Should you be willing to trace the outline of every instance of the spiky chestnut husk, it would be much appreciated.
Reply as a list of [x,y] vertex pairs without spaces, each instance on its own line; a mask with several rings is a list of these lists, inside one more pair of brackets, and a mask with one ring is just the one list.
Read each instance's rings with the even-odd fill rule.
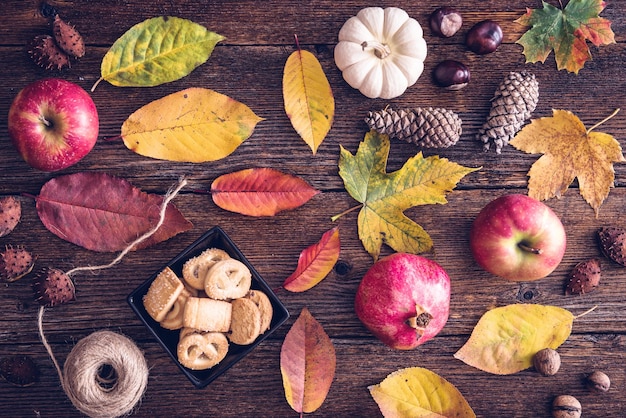
[[16,386],[23,387],[33,385],[38,380],[39,372],[38,368],[32,358],[26,355],[14,355],[0,359],[0,375],[8,382]]
[[4,281],[13,282],[18,280],[31,272],[35,264],[35,260],[31,253],[22,246],[13,247],[9,245],[7,245],[4,252],[0,252],[0,279]]
[[62,70],[71,67],[71,61],[69,56],[57,45],[52,36],[48,35],[37,35],[32,41],[28,52],[33,61],[39,66],[47,70]]
[[0,237],[4,237],[14,230],[21,218],[21,204],[19,200],[12,196],[8,196],[0,199]]
[[39,273],[33,282],[33,289],[36,300],[42,305],[46,307],[52,307],[70,302],[75,300],[75,290],[74,283],[66,273],[58,269],[52,268],[46,268]]
[[58,47],[68,55],[74,58],[82,58],[85,54],[85,45],[82,37],[75,27],[66,22],[57,14],[53,18],[52,29],[54,38]]
[[623,266],[626,266],[626,229],[615,227],[602,227],[597,232],[599,240],[600,249],[605,256],[611,260]]
[[599,285],[601,274],[601,262],[598,258],[594,258],[578,263],[574,268],[571,273],[565,289],[565,295],[575,295],[589,293],[595,289]]

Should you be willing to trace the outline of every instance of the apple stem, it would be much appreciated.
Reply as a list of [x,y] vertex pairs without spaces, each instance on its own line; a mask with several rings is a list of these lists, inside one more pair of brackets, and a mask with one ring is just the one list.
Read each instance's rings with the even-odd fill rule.
[[51,128],[53,125],[52,121],[51,121],[44,116],[40,116],[39,119],[47,128]]
[[538,248],[531,247],[526,244],[522,242],[518,244],[519,248],[520,248],[525,251],[538,255],[542,254],[542,250]]

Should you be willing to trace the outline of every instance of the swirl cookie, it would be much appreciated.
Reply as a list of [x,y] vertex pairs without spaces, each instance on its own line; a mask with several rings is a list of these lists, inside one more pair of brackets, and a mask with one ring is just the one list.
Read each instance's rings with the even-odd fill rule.
[[247,294],[251,285],[251,273],[245,264],[235,259],[230,258],[216,263],[210,268],[205,278],[204,285],[205,292],[209,298],[220,300],[225,300],[241,298]]
[[202,370],[210,368],[216,365],[223,360],[228,351],[229,344],[227,339],[224,334],[217,332],[200,333],[192,332],[182,337],[177,346],[177,355],[178,359],[183,366],[193,370]]
[[172,308],[184,288],[184,284],[171,269],[167,267],[159,273],[150,286],[146,294],[143,298],[143,304],[148,314],[157,322],[161,322]]
[[219,261],[225,260],[230,258],[229,254],[225,251],[217,248],[211,248],[202,252],[201,254],[186,261],[183,267],[182,273],[184,281],[190,286],[198,290],[203,290],[205,278],[207,273],[212,266]]
[[229,302],[199,297],[189,297],[184,307],[183,322],[183,327],[209,332],[226,332],[230,329],[232,314],[232,306]]

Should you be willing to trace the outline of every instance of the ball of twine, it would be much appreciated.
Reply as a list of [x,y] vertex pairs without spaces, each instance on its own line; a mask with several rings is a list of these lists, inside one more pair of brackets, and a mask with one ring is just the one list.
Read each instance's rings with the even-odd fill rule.
[[90,417],[112,418],[129,414],[142,397],[147,386],[149,370],[142,352],[131,340],[120,334],[106,330],[95,332],[80,340],[69,354],[64,364],[62,385],[68,397],[76,408],[81,412]]

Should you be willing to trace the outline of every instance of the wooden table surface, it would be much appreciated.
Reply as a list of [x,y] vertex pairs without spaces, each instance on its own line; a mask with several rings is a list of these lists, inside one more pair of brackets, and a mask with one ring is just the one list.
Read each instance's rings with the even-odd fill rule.
[[[589,127],[626,104],[626,20],[623,0],[608,1],[602,16],[612,21],[617,43],[591,49],[593,57],[577,75],[557,70],[552,54],[544,64],[525,64],[521,46],[514,43],[525,29],[513,21],[528,8],[542,7],[540,1],[455,1],[464,18],[463,33],[473,24],[488,17],[501,23],[505,41],[494,54],[479,56],[467,51],[461,34],[445,40],[434,37],[427,28],[427,17],[442,2],[382,1],[375,5],[401,7],[422,24],[429,50],[423,75],[405,94],[392,100],[368,99],[344,82],[332,56],[338,32],[345,20],[372,3],[351,0],[299,2],[283,1],[53,1],[64,17],[79,29],[87,43],[87,56],[62,73],[44,71],[33,64],[25,51],[30,38],[50,30],[46,20],[36,15],[36,1],[4,0],[1,7],[5,23],[0,26],[0,178],[0,196],[17,195],[23,203],[23,219],[14,232],[0,239],[0,246],[24,244],[37,255],[37,268],[53,266],[66,270],[79,266],[107,264],[115,254],[92,252],[55,237],[38,219],[33,198],[47,180],[67,173],[102,172],[121,177],[146,192],[163,194],[183,175],[190,181],[173,202],[194,225],[193,229],[148,249],[130,253],[115,268],[74,276],[78,300],[46,311],[43,329],[61,363],[77,341],[96,331],[106,329],[124,333],[144,351],[150,370],[147,393],[132,415],[140,417],[173,416],[297,416],[285,400],[278,357],[285,334],[305,306],[322,325],[336,347],[337,373],[325,402],[313,416],[381,416],[367,388],[401,367],[421,366],[436,372],[457,386],[479,417],[548,417],[553,397],[571,393],[582,402],[584,417],[625,417],[626,411],[626,269],[604,259],[601,283],[597,291],[581,296],[564,296],[563,285],[575,263],[600,255],[594,236],[599,226],[626,226],[626,164],[615,164],[615,185],[595,218],[593,210],[582,198],[575,182],[561,198],[545,202],[562,218],[569,242],[563,261],[549,277],[533,282],[506,282],[482,270],[471,257],[468,244],[468,229],[481,208],[494,198],[512,192],[527,193],[527,172],[537,157],[506,146],[501,155],[485,153],[474,137],[489,111],[491,96],[509,71],[531,70],[539,80],[540,98],[534,117],[550,116],[552,108],[572,110]],[[466,166],[483,168],[466,176],[449,195],[447,205],[424,205],[405,212],[433,237],[435,251],[426,255],[444,266],[453,281],[449,322],[435,339],[412,351],[394,351],[378,341],[361,325],[352,308],[358,283],[373,261],[358,240],[355,211],[332,223],[330,217],[355,205],[338,174],[339,145],[354,153],[367,130],[364,115],[386,107],[445,107],[458,113],[464,122],[460,143],[445,150],[424,150],[425,155],[439,155]],[[341,253],[338,265],[321,284],[304,293],[277,292],[291,314],[290,319],[254,352],[203,390],[194,389],[126,304],[125,296],[215,224],[223,228],[270,285],[277,289],[295,269],[300,252],[336,224],[341,228]],[[76,165],[55,174],[30,169],[17,153],[8,138],[6,114],[16,93],[29,82],[53,75],[76,83],[88,90],[99,76],[100,62],[112,43],[135,23],[162,14],[190,19],[226,37],[216,48],[210,60],[179,81],[151,88],[119,88],[104,82],[91,94],[100,114],[100,139],[91,153]],[[134,110],[156,99],[188,87],[208,87],[244,103],[263,119],[249,139],[224,160],[198,164],[153,160],[131,152],[119,141],[104,141],[119,134],[121,125]],[[507,376],[489,375],[452,357],[466,341],[481,315],[491,308],[515,303],[533,303],[560,306],[577,315],[596,305],[595,311],[575,321],[572,334],[559,349],[563,365],[557,376],[543,377],[531,369]],[[0,380],[0,415],[15,417],[59,417],[80,416],[61,388],[58,377],[37,333],[38,304],[33,301],[30,276],[0,288],[0,356],[30,354],[42,373],[36,385],[20,389]],[[321,192],[303,207],[271,217],[254,218],[223,211],[204,192],[219,175],[253,167],[270,167],[302,177]],[[282,77],[285,61],[294,48],[294,33],[303,48],[316,54],[332,86],[337,111],[331,132],[314,156],[291,126],[283,108]],[[472,70],[471,85],[455,93],[435,87],[429,74],[437,63],[448,58],[464,61]],[[607,394],[592,393],[584,387],[584,376],[594,369],[609,374],[613,385]],[[413,145],[393,140],[388,165],[393,171],[420,150]],[[600,128],[626,145],[625,109]],[[383,247],[382,256],[393,252]]]

